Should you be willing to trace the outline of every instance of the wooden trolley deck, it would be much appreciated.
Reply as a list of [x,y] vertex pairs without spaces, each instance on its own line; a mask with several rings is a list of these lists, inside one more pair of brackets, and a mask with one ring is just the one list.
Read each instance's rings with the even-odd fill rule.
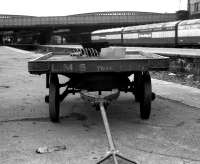
[[138,71],[157,70],[161,70],[168,69],[169,63],[169,61],[167,57],[165,57],[158,55],[150,53],[144,53],[136,51],[122,57],[104,57],[100,56],[98,57],[70,56],[70,54],[56,53],[50,53],[44,56],[29,62],[28,63],[28,69],[30,73],[35,74],[42,74],[51,72],[54,73],[67,73],[65,74],[71,73],[69,74],[76,73],[87,73],[110,72],[125,72]]

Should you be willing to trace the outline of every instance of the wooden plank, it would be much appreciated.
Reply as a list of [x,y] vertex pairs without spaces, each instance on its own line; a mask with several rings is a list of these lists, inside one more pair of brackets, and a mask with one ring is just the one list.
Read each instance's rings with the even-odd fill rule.
[[118,57],[114,56],[116,57],[111,56],[111,57],[106,56],[92,57],[79,57],[61,54],[49,54],[36,60],[30,61],[28,64],[29,72],[34,74],[39,74],[51,72],[58,73],[82,73],[115,72],[124,72],[143,71],[159,69],[167,69],[169,65],[169,60],[167,57],[163,57],[155,54],[149,54],[145,53],[135,52],[135,53]]

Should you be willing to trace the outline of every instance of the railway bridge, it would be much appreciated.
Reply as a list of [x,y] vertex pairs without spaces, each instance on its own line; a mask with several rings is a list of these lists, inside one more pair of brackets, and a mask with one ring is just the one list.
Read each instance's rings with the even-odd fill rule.
[[[83,39],[80,34],[86,34],[98,29],[109,28],[134,25],[156,23],[163,22],[172,21],[176,20],[176,13],[157,13],[149,12],[127,11],[117,11],[115,12],[101,12],[80,14],[65,16],[38,17],[30,16],[20,16],[4,15],[0,15],[0,44],[4,44],[6,41],[11,41],[9,42],[15,43],[19,42],[23,40],[22,38],[29,38],[32,42],[36,42],[40,44],[45,44],[50,42],[52,36],[56,35],[61,37],[61,42],[65,41],[66,42],[70,41],[71,42],[79,42]],[[5,39],[10,38],[10,40]]]

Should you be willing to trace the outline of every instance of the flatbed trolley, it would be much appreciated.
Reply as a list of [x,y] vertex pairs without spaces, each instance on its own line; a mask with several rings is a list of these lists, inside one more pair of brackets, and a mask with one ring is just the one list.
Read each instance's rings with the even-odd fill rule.
[[[103,52],[99,54],[92,50],[76,49],[76,51],[62,52],[52,52],[33,60],[28,62],[28,71],[32,74],[38,74],[36,75],[46,74],[46,87],[49,88],[49,95],[45,97],[45,101],[49,103],[49,113],[51,121],[55,122],[59,122],[59,114],[60,104],[68,94],[72,93],[74,94],[82,90],[93,91],[98,91],[100,95],[102,91],[110,91],[113,89],[117,89],[120,91],[134,93],[136,101],[140,102],[140,117],[143,119],[147,119],[150,117],[151,107],[152,93],[151,78],[149,72],[151,70],[164,70],[168,69],[169,65],[169,58],[154,54],[150,53],[144,53],[136,51],[128,54],[123,54],[124,50],[117,48],[106,48]],[[60,85],[58,75],[63,75],[69,78],[67,82]],[[64,93],[60,93],[60,87],[65,87]],[[130,80],[130,75],[134,75],[134,80]],[[94,52],[90,56],[88,52]]]
[[[149,72],[151,70],[166,70],[169,66],[169,58],[154,54],[135,51],[126,55],[124,48],[106,48],[100,53],[94,49],[90,48],[91,49],[78,49],[61,52],[55,52],[49,53],[37,59],[28,62],[28,69],[31,74],[46,74],[46,87],[49,88],[49,95],[45,96],[45,101],[49,103],[49,115],[52,122],[59,122],[59,112],[60,104],[68,94],[72,93],[73,94],[79,92],[82,98],[92,103],[96,108],[96,109],[101,111],[102,116],[110,148],[110,153],[98,163],[101,163],[107,159],[112,157],[115,164],[118,164],[117,158],[120,158],[131,163],[136,163],[130,160],[129,160],[118,154],[118,153],[115,149],[105,111],[105,109],[111,101],[119,96],[118,92],[132,92],[135,96],[135,100],[140,103],[140,117],[147,120],[150,116],[151,110],[151,101],[155,98],[155,94],[152,91],[151,78]],[[64,75],[69,79],[67,82],[60,84],[58,75]],[[111,92],[110,96],[106,97],[100,95],[106,91]],[[60,88],[64,87],[66,89],[60,94]],[[89,93],[97,93],[96,96],[89,96]],[[117,90],[116,94],[112,94],[112,90]]]

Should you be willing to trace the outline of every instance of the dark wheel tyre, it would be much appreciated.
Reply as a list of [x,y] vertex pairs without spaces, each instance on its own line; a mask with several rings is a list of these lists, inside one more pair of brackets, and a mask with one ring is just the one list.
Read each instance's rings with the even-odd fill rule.
[[141,94],[142,82],[142,72],[138,72],[134,73],[134,90],[135,100],[136,102],[140,102],[142,95],[141,96],[142,92]]
[[59,96],[59,82],[57,74],[51,74],[50,77],[49,92],[49,115],[52,122],[59,122],[59,109],[60,105]]
[[140,109],[140,115],[141,119],[149,119],[151,111],[151,105],[152,97],[152,93],[151,78],[149,72],[144,72],[142,76],[142,85],[141,92]]

